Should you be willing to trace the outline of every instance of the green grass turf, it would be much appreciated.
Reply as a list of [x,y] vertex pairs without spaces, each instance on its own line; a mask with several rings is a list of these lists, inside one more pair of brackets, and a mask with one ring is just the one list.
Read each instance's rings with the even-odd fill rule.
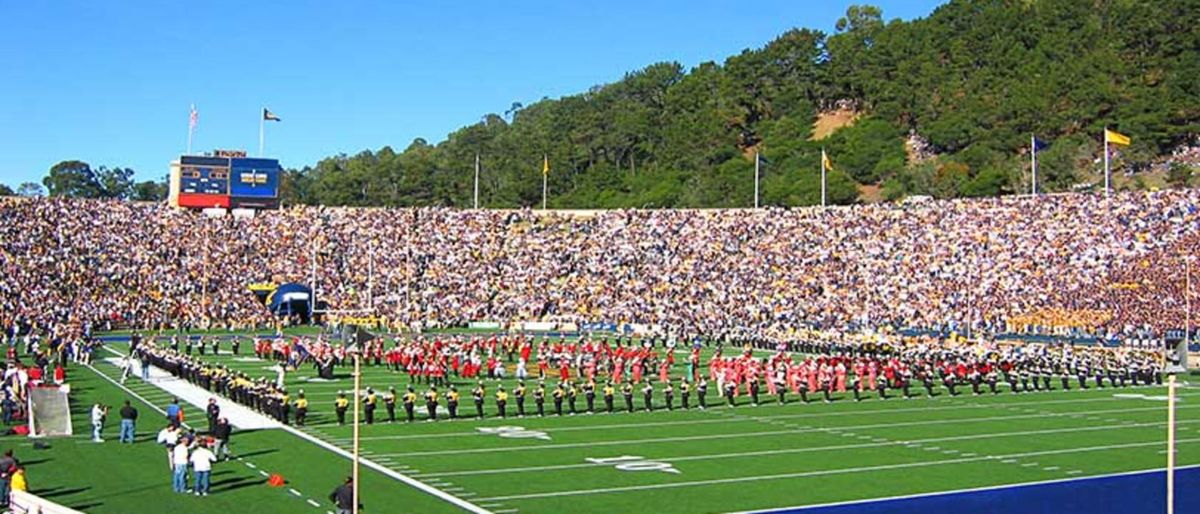
[[[975,396],[968,394],[932,398],[922,398],[854,401],[842,393],[832,405],[821,402],[778,404],[764,394],[762,406],[725,406],[696,410],[515,418],[515,402],[510,399],[508,419],[496,419],[492,397],[487,402],[488,419],[387,424],[362,427],[364,456],[496,512],[613,512],[646,513],[724,512],[801,505],[1077,477],[1160,467],[1165,463],[1165,401],[1114,397],[1114,393],[1163,395],[1164,388],[1048,392]],[[286,474],[306,496],[324,496],[346,469],[345,461],[279,430],[236,436],[238,450],[270,452],[252,458],[258,464],[296,470]],[[304,389],[312,403],[308,433],[347,449],[352,427],[333,424],[332,403],[337,391],[351,389],[347,368],[341,368],[336,382],[308,382],[316,374],[309,368],[288,375],[289,390]],[[386,512],[433,512],[455,510],[445,502],[372,472],[364,482],[364,501],[369,505],[405,505]],[[1185,388],[1179,407],[1179,465],[1200,463],[1200,393]],[[306,505],[281,491],[254,485],[203,499],[173,498],[181,504],[209,506],[216,501],[279,503],[280,512],[304,512]],[[109,473],[110,480],[158,483],[156,489],[123,505],[151,505],[170,494],[166,467],[141,463]],[[627,470],[586,460],[627,456],[669,464],[679,473]],[[256,376],[274,377],[270,362],[211,355],[204,358]],[[363,384],[378,389],[407,386],[408,375],[365,366]],[[517,426],[545,433],[550,439],[506,438],[478,429]],[[129,385],[162,406],[168,395],[132,378]],[[464,412],[473,413],[468,383],[460,382]],[[234,481],[254,471],[238,469],[217,478]],[[80,441],[78,446],[98,453],[88,459],[99,462],[107,453]],[[106,487],[79,476],[73,487]],[[136,459],[153,463],[159,451],[146,445],[149,456]],[[710,386],[709,404],[719,404],[715,385]],[[101,362],[98,369],[116,374],[113,365]],[[511,390],[516,380],[506,379],[503,384]],[[673,373],[677,378],[685,368],[679,364]],[[661,407],[661,392],[656,390],[655,401]],[[640,391],[634,405],[641,407]]]

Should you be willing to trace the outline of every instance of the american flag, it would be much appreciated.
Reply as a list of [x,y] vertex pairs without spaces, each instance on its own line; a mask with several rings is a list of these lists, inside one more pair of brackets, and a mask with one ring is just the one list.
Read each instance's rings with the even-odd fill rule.
[[190,109],[189,128],[193,129],[197,126],[198,122],[198,112],[193,103]]

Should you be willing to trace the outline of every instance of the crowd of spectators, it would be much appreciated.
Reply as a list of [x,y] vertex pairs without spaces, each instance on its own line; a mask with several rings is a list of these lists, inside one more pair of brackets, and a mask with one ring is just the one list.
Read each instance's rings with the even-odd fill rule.
[[376,313],[407,327],[457,325],[477,320],[637,323],[660,326],[684,334],[761,334],[798,327],[895,326],[963,330],[1116,333],[1155,331],[1183,325],[1183,256],[1196,249],[1200,190],[1143,193],[1052,195],[829,208],[738,210],[618,210],[581,215],[534,211],[463,210],[439,208],[375,209],[300,207],[258,213],[251,218],[211,217],[158,204],[49,198],[0,200],[0,322],[7,335],[67,327],[83,332],[114,327],[272,326],[272,316],[246,286],[262,282],[315,284],[319,299],[340,310],[373,307]]

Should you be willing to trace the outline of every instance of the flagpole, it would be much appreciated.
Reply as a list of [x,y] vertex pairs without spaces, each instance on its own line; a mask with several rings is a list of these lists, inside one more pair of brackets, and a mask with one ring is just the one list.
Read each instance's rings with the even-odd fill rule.
[[542,211],[546,210],[547,206],[548,176],[548,170],[546,169],[548,161],[548,157],[544,155],[543,175],[542,200]]
[[755,164],[754,187],[754,208],[757,209],[759,208],[759,189],[760,167],[760,157],[758,151],[755,154]]
[[475,159],[474,190],[473,193],[473,209],[479,209],[479,189],[480,167],[480,156],[477,152]]
[[193,104],[189,113],[188,135],[187,142],[187,154],[191,155],[192,151],[193,133],[195,124],[193,118],[195,112],[195,108],[194,104]]
[[1031,194],[1036,197],[1037,194],[1037,157],[1036,159],[1037,147],[1036,136],[1031,133],[1031,171],[1032,175],[1031,182]]
[[827,157],[824,149],[822,147],[821,166],[821,203],[822,207],[827,207],[827,196],[826,175],[827,171],[826,162]]
[[1104,133],[1104,170],[1105,198],[1109,197],[1110,193],[1110,160],[1109,151],[1108,130],[1105,126]]
[[265,140],[264,136],[265,130],[265,109],[260,118],[259,148],[258,156],[263,158],[264,152],[264,144]]

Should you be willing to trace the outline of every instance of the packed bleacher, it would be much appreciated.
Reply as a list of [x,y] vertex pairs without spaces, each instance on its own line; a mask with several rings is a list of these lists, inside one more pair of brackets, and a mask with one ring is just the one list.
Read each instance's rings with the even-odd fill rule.
[[6,199],[0,205],[0,320],[7,334],[69,326],[85,330],[115,327],[206,326],[271,326],[272,317],[246,286],[262,281],[308,283],[315,268],[320,298],[334,308],[365,308],[370,288],[376,313],[406,326],[447,326],[481,320],[643,323],[693,335],[763,334],[805,326],[882,326],[1107,334],[1155,331],[1183,325],[1183,255],[1196,249],[1200,192],[1188,190],[1147,193],[1056,195],[812,209],[603,211],[584,217],[534,211],[482,211],[443,209],[357,209],[302,207],[259,213],[251,218],[215,218],[154,204],[62,199]]

